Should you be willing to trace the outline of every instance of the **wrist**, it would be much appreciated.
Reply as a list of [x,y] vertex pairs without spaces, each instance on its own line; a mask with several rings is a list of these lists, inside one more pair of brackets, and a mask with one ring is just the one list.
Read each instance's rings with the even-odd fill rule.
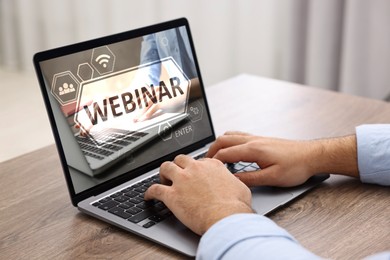
[[219,221],[227,217],[235,214],[244,213],[254,213],[254,210],[249,206],[243,202],[238,202],[234,203],[226,203],[216,206],[210,208],[210,211],[206,211],[209,212],[213,212],[202,219],[205,219],[204,223],[200,229],[200,235],[202,235],[212,226]]
[[342,137],[328,139],[316,140],[312,141],[312,152],[310,156],[311,166],[311,171],[313,175],[317,173],[328,173],[345,175],[355,177],[359,177],[357,163],[357,157],[356,136],[354,135]]

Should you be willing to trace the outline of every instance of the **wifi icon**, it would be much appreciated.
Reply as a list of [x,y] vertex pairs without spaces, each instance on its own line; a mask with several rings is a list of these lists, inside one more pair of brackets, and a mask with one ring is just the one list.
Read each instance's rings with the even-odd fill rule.
[[92,51],[91,60],[91,64],[94,69],[101,75],[107,74],[108,73],[113,72],[115,63],[115,58],[116,58],[114,54],[108,47],[109,46],[100,46],[102,47],[94,48]]
[[102,54],[100,55],[94,60],[104,68],[106,68],[108,63],[109,63],[111,57],[109,56],[111,55],[106,54]]

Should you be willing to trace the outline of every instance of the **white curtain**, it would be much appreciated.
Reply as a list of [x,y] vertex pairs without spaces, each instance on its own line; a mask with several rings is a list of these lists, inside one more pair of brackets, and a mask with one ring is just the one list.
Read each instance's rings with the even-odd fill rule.
[[386,98],[390,92],[390,0],[248,0],[244,1],[232,0],[141,0],[0,0],[0,67],[32,72],[32,55],[37,51],[98,37],[184,16],[189,19],[203,76],[207,85],[217,82],[240,73],[250,73],[363,96],[381,99]]

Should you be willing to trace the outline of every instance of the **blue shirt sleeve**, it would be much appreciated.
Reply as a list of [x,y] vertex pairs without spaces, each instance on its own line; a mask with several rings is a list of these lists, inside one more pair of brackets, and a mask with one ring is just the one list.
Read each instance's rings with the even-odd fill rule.
[[365,183],[370,183],[390,186],[390,124],[374,124],[370,125],[361,125],[356,128],[358,159],[358,167],[361,181]]
[[[198,249],[196,260],[218,260],[220,259],[227,260],[246,259],[244,260],[259,259],[323,259],[303,247],[285,230],[269,219],[264,216],[256,214],[236,214],[225,218],[214,224],[202,237]],[[390,260],[390,251],[387,251],[364,258],[366,260]]]
[[271,220],[263,216],[256,214],[235,214],[221,220],[215,224],[205,233],[200,242],[197,254],[197,259],[201,260],[224,259],[319,259],[319,257],[302,247],[289,233],[277,225]]

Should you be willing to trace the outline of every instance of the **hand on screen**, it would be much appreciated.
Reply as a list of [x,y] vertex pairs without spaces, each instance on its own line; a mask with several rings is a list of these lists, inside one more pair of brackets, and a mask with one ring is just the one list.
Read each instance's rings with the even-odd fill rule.
[[[138,113],[134,118],[134,122],[140,122],[151,119],[159,113],[174,112],[180,105],[184,106],[185,104],[187,92],[185,94],[170,98],[166,97],[162,97],[161,101],[157,100],[154,104],[151,99],[147,99],[147,104],[143,103],[146,101],[145,97],[142,101],[139,97],[137,102],[141,102],[144,106]],[[160,98],[161,91],[160,87],[155,87],[155,96]]]

